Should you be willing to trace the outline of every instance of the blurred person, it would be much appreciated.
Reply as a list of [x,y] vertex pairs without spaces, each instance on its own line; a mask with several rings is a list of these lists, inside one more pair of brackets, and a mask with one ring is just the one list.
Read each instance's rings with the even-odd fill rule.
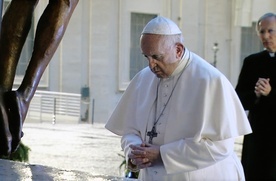
[[139,179],[146,181],[200,180],[230,180],[235,181],[244,180],[244,172],[239,159],[234,151],[234,142],[236,137],[252,132],[245,113],[238,97],[233,87],[224,75],[206,61],[185,47],[183,41],[182,33],[178,26],[168,18],[157,16],[148,23],[142,31],[140,40],[141,50],[150,65],[140,71],[132,80],[105,126],[110,131],[121,136],[121,145],[124,151],[128,168],[133,171],[139,171]]
[[0,127],[0,155],[9,156],[11,152],[14,152],[17,148],[23,135],[22,128],[30,103],[34,95],[42,75],[53,56],[64,34],[72,14],[79,0],[50,0],[39,21],[37,26],[32,55],[22,82],[18,89],[14,91],[12,89],[16,71],[16,69],[22,49],[31,26],[34,10],[39,0],[12,0],[6,10],[1,23],[0,52]]
[[263,51],[250,55],[244,59],[243,65],[241,70],[236,88],[236,91],[240,99],[245,110],[250,111],[248,116],[253,132],[253,133],[244,137],[244,140],[242,154],[242,164],[244,168],[245,174],[247,180],[276,180],[276,155],[275,157],[276,149],[274,142],[276,137],[274,133],[276,125],[276,118],[275,114],[276,110],[276,58],[275,54],[276,50],[276,14],[272,13],[267,13],[260,17],[256,26],[257,33],[265,49]]

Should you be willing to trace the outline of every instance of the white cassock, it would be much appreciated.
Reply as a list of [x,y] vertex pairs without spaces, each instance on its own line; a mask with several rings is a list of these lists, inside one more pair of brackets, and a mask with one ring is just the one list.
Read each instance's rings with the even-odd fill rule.
[[[236,137],[247,134],[252,133],[247,117],[236,93],[231,84],[223,74],[200,57],[185,48],[185,53],[181,62],[170,78],[160,80],[152,73],[148,67],[144,69],[135,76],[128,87],[111,116],[106,125],[107,129],[116,134],[122,136],[122,147],[128,160],[127,156],[130,150],[129,144],[140,144],[144,141],[148,142],[149,138],[146,133],[151,130],[153,125],[157,118],[161,115],[159,120],[156,125],[157,137],[153,138],[153,144],[160,145],[160,151],[163,162],[151,167],[140,170],[139,179],[146,181],[184,181],[188,180],[195,181],[233,181],[244,180],[244,174],[242,166],[239,159],[234,152],[234,142]],[[168,104],[162,113],[163,108],[168,100]]]

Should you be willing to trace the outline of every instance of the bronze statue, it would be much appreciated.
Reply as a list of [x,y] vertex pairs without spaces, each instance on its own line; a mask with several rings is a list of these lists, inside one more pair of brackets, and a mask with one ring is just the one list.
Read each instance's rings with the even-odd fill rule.
[[9,156],[12,152],[16,150],[20,142],[22,136],[22,127],[31,101],[34,95],[40,80],[44,72],[55,52],[64,34],[72,14],[79,0],[50,0],[39,21],[37,26],[32,55],[21,84],[17,90],[12,90],[16,69],[21,52],[23,46],[31,26],[33,14],[35,8],[39,0],[12,0],[5,12],[3,17],[1,26],[0,49],[0,155],[4,155]]

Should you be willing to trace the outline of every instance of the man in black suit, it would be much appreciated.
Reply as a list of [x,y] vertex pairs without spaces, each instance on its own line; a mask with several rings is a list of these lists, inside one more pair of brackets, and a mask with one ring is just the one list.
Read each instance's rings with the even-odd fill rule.
[[276,180],[276,149],[275,144],[276,136],[275,132],[276,124],[276,54],[275,56],[276,48],[276,14],[272,13],[268,13],[259,18],[256,28],[259,37],[264,46],[265,50],[251,55],[245,58],[242,69],[241,70],[236,88],[237,93],[243,105],[244,109],[249,111],[249,119],[253,132],[253,133],[245,136],[244,139],[242,154],[242,162],[245,172],[246,180]]

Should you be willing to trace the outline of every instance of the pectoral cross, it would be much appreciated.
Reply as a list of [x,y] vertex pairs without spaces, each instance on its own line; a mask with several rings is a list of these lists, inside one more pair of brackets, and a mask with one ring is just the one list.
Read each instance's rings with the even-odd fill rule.
[[152,141],[154,137],[157,137],[157,134],[155,126],[153,126],[152,130],[147,132],[147,136],[149,136],[149,143],[152,144]]

